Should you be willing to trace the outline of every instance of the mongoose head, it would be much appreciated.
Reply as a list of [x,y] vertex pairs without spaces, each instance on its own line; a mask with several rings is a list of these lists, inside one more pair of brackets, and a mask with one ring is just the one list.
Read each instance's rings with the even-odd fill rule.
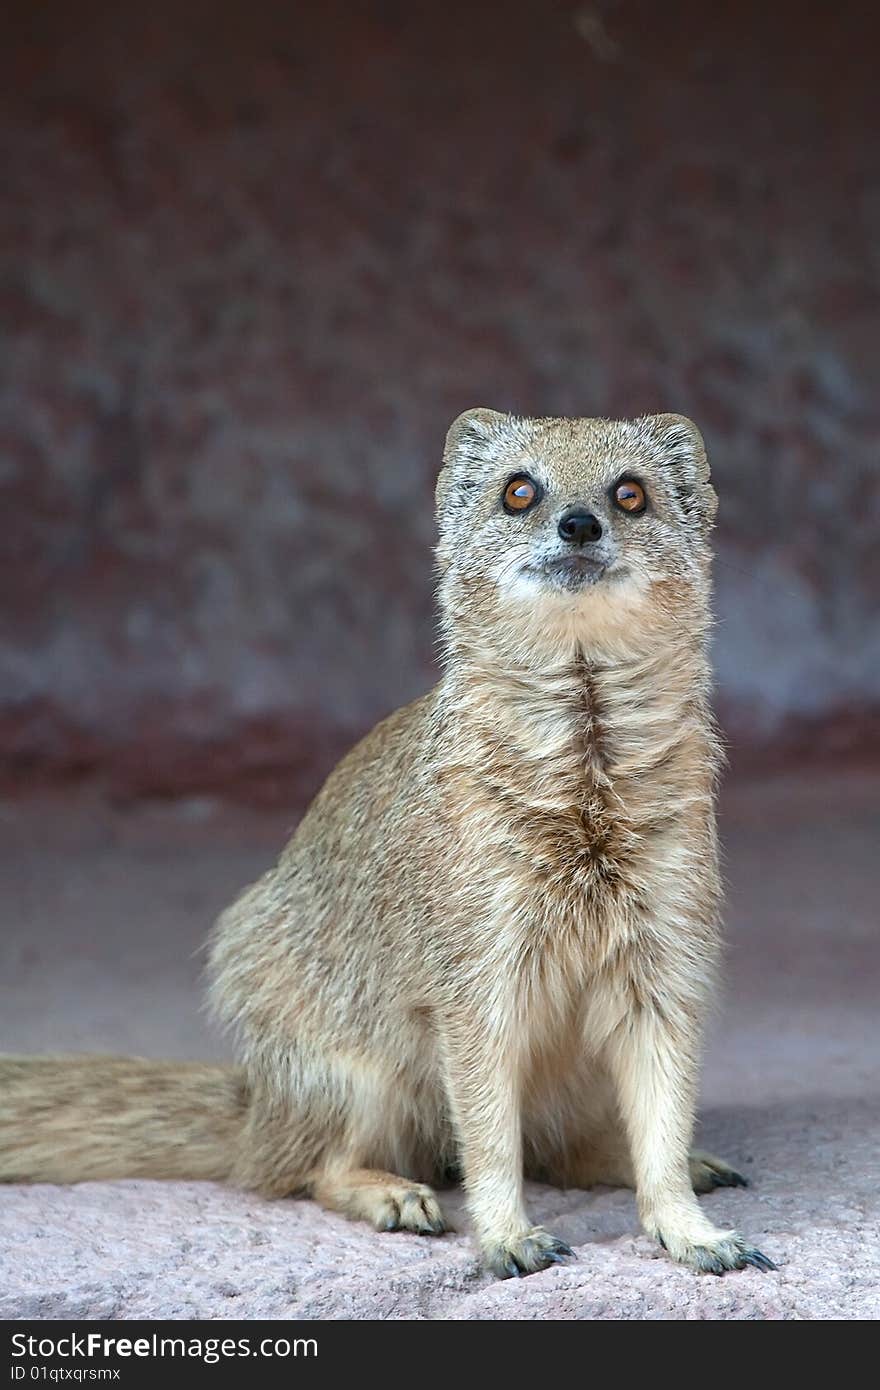
[[657,415],[633,420],[522,418],[477,408],[460,415],[449,430],[437,491],[441,599],[449,626],[465,623],[486,630],[504,620],[505,630],[540,630],[555,641],[613,638],[650,627],[665,612],[674,625],[705,610],[709,584],[709,535],[717,505],[700,430],[683,415]]

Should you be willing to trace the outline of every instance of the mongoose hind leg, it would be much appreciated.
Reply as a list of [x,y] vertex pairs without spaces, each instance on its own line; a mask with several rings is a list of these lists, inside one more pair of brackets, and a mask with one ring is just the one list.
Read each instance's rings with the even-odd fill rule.
[[[573,1072],[573,1079],[562,1079],[556,1092],[549,1092],[550,1113],[546,1110],[547,1098],[542,1096],[542,1108],[529,1115],[525,1130],[525,1173],[528,1178],[564,1188],[587,1189],[597,1185],[635,1189],[636,1180],[629,1142],[619,1116],[609,1077],[592,1061]],[[688,1155],[688,1169],[691,1185],[696,1194],[703,1195],[721,1187],[747,1187],[748,1180],[724,1159],[696,1148]],[[566,1126],[561,1135],[555,1120],[559,1114],[567,1117]]]
[[[565,1187],[588,1188],[598,1185],[636,1189],[635,1177],[631,1158],[623,1145],[605,1144],[600,1142],[567,1155],[559,1165],[551,1165],[535,1171],[534,1176],[540,1180],[556,1182]],[[694,1150],[689,1156],[689,1172],[692,1188],[697,1195],[704,1195],[720,1187],[748,1187],[748,1180],[724,1160],[701,1150]]]
[[363,1168],[336,1170],[330,1167],[309,1182],[309,1192],[323,1207],[342,1213],[352,1219],[367,1221],[381,1232],[405,1230],[422,1235],[441,1235],[447,1228],[435,1194],[430,1187],[387,1172]]
[[712,1191],[719,1187],[748,1187],[748,1180],[724,1160],[701,1150],[693,1150],[689,1157],[689,1169],[692,1186],[696,1194],[704,1194]]

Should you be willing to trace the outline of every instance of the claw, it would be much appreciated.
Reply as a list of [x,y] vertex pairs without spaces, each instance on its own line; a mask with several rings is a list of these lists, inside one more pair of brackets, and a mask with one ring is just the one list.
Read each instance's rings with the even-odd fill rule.
[[556,1237],[550,1249],[554,1256],[562,1257],[561,1258],[575,1258],[575,1252],[566,1242]]
[[724,1170],[708,1167],[708,1178],[713,1188],[726,1187],[731,1188],[740,1187],[747,1188],[749,1184],[748,1180],[736,1170],[728,1169]]
[[763,1272],[775,1271],[778,1268],[772,1260],[756,1249],[752,1249],[744,1253],[744,1263],[755,1267]]

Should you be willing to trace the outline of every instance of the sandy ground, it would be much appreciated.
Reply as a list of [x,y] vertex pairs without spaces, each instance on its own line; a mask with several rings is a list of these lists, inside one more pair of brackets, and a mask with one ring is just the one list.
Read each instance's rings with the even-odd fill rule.
[[[676,1268],[638,1231],[632,1194],[600,1188],[588,1193],[531,1187],[531,1211],[576,1248],[577,1262],[520,1281],[494,1282],[479,1270],[457,1192],[443,1198],[462,1232],[435,1241],[407,1235],[379,1236],[298,1200],[272,1204],[211,1185],[132,1182],[61,1187],[9,1187],[0,1191],[0,1317],[613,1318],[870,1318],[880,1316],[880,936],[877,912],[880,778],[854,777],[736,784],[724,796],[722,821],[729,883],[727,987],[708,1045],[699,1140],[743,1169],[753,1182],[748,1191],[722,1191],[702,1199],[719,1224],[735,1224],[780,1265],[767,1276],[751,1269],[714,1280]],[[198,1057],[224,1056],[199,1015],[198,948],[216,911],[271,861],[286,832],[285,820],[201,801],[110,811],[95,799],[0,804],[0,1051],[100,1050]]]

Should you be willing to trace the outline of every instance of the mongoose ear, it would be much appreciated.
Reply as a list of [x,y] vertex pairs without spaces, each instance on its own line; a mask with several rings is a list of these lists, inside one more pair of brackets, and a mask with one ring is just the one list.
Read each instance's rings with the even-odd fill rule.
[[701,481],[708,482],[710,475],[704,440],[700,431],[694,422],[686,416],[678,414],[662,414],[648,417],[652,432],[666,453],[685,462],[697,473]]
[[460,414],[453,422],[448,431],[444,451],[444,461],[448,461],[454,456],[463,453],[468,454],[488,438],[492,427],[505,418],[502,414],[488,408],[479,407],[467,410]]
[[462,413],[454,420],[447,433],[443,456],[443,464],[437,481],[436,496],[438,515],[450,503],[463,504],[479,483],[479,469],[484,462],[492,434],[499,424],[507,418],[503,414],[487,408],[473,408]]
[[717,497],[710,483],[710,469],[702,434],[694,422],[686,416],[678,414],[663,414],[647,417],[646,421],[653,437],[661,447],[665,461],[669,464],[677,494],[687,516],[693,512],[695,503],[705,526],[711,526],[717,510]]

